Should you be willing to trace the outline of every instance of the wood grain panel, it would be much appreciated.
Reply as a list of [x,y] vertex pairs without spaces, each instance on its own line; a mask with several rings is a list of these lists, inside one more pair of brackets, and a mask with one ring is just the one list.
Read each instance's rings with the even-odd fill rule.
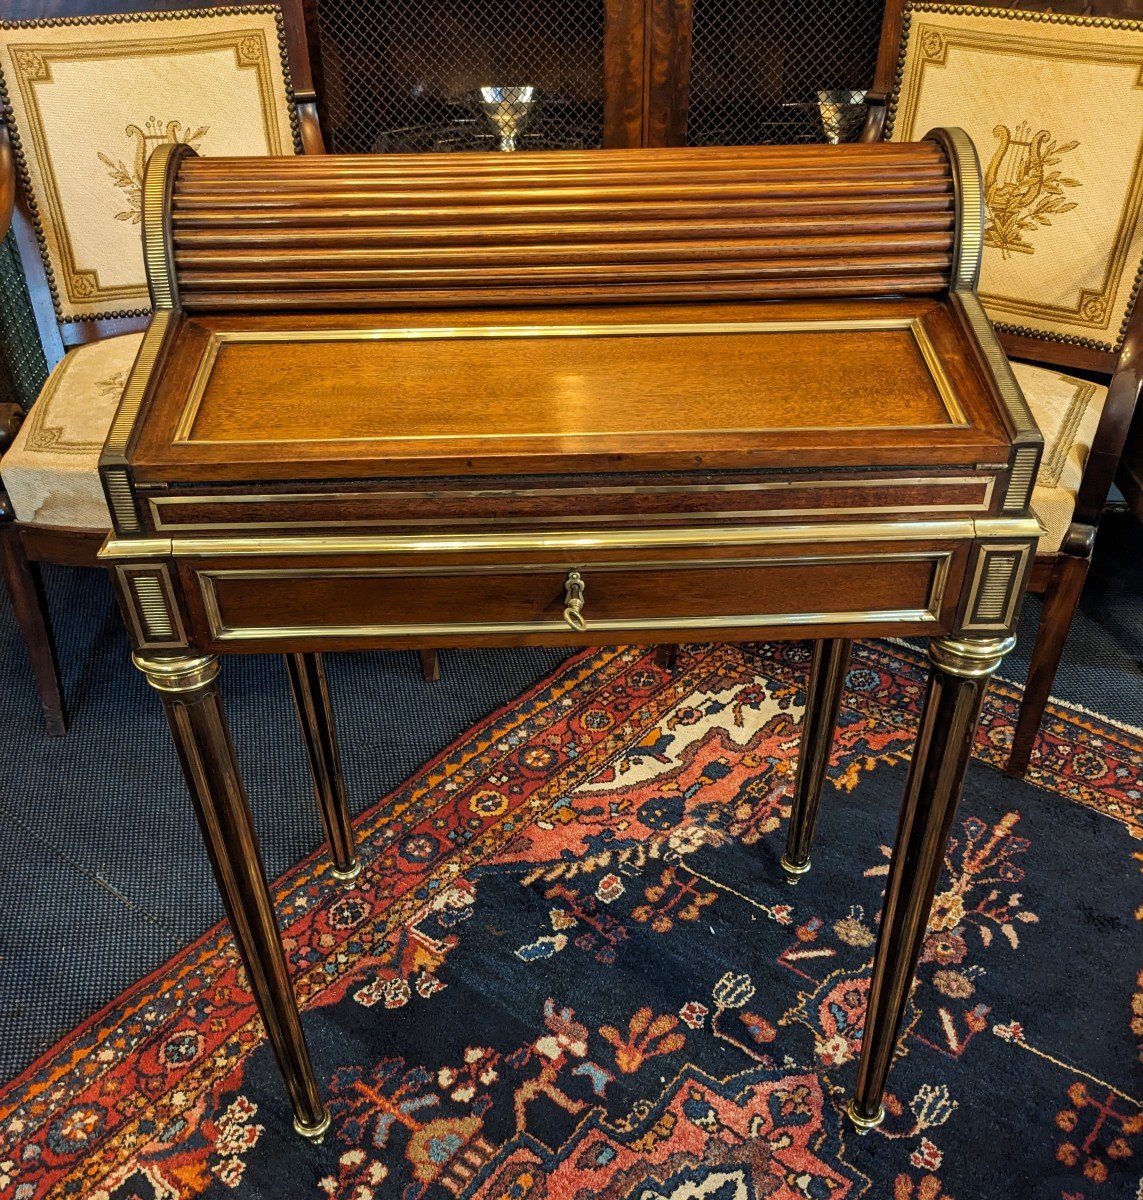
[[[784,429],[870,429],[892,424],[898,427],[954,425],[910,330],[870,331],[823,328],[816,331],[672,333],[668,323],[661,334],[573,336],[479,336],[424,340],[413,329],[407,338],[379,341],[314,341],[224,342],[219,348],[193,424],[184,437],[188,444],[364,440],[394,442],[399,453],[415,440],[495,442],[591,436],[618,442],[631,435],[755,432]],[[274,403],[264,404],[262,382],[274,373]],[[705,364],[701,380],[689,372],[695,360]]]

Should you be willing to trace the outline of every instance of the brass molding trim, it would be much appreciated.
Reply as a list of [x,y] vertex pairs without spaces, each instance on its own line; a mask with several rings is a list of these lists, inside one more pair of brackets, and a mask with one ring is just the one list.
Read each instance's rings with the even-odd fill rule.
[[[783,627],[860,622],[930,625],[938,623],[953,559],[951,550],[885,556],[853,555],[808,555],[771,560],[747,559],[649,562],[645,560],[581,565],[593,575],[617,571],[740,569],[846,563],[930,562],[934,569],[925,607],[912,609],[822,611],[806,613],[753,613],[711,617],[636,617],[585,621],[586,632],[650,631],[701,628],[734,630],[765,625]],[[550,619],[532,621],[414,622],[395,624],[362,624],[338,626],[229,626],[223,618],[215,582],[230,578],[285,582],[306,579],[385,577],[414,578],[430,575],[456,575],[456,567],[398,568],[313,568],[195,570],[211,636],[218,642],[289,639],[308,636],[335,639],[370,637],[419,637],[442,638],[487,635],[569,632],[562,610]],[[565,563],[528,564],[525,568],[509,564],[464,569],[464,574],[514,574],[524,570],[549,572],[557,584],[569,565]]]
[[[886,487],[919,486],[936,488],[979,486],[981,499],[973,503],[906,505],[864,505],[860,506],[735,509],[703,512],[705,518],[715,520],[744,520],[785,517],[840,517],[927,513],[968,513],[989,511],[997,479],[978,475],[898,478],[882,480]],[[238,495],[152,495],[145,497],[156,530],[193,532],[293,528],[296,521],[191,522],[167,521],[163,511],[189,505],[201,506],[256,505],[290,502],[318,505],[323,501],[410,499],[412,491],[387,491],[369,492],[311,492]],[[535,489],[461,489],[447,493],[453,498],[590,497],[621,495],[680,495],[815,491],[861,487],[863,481],[853,478],[841,480],[811,480],[719,485],[636,486]],[[439,518],[373,518],[354,520],[307,520],[307,528],[399,527],[436,526],[446,523]],[[510,518],[515,524],[532,525],[631,520],[631,512],[600,513],[585,516],[521,516]],[[505,522],[503,517],[448,518],[448,525],[466,526]],[[650,524],[679,520],[680,512],[666,512],[659,514],[639,513],[639,520]],[[987,470],[1006,470],[1007,463],[988,466]]]
[[954,184],[957,235],[952,275],[952,286],[954,290],[975,292],[979,284],[984,242],[985,206],[981,170],[977,151],[971,139],[963,129],[956,127],[931,129],[922,140],[935,140],[944,148],[949,160]]
[[934,665],[945,673],[959,678],[972,679],[984,678],[992,675],[1017,642],[1014,636],[990,638],[937,638],[929,644],[929,656]]
[[171,309],[178,306],[178,294],[170,232],[166,219],[175,177],[180,163],[186,157],[198,155],[186,143],[161,143],[152,151],[145,168],[141,198],[144,257],[148,285],[154,309]]
[[403,535],[287,536],[215,538],[121,538],[111,535],[99,553],[100,560],[157,557],[197,558],[395,554],[459,554],[484,551],[578,551],[736,545],[776,545],[823,542],[853,543],[969,539],[993,537],[1038,538],[1043,531],[1037,519],[971,518],[930,521],[849,522],[823,525],[805,524],[654,529]]
[[132,654],[132,662],[143,673],[151,687],[163,693],[176,694],[194,693],[206,689],[216,678],[219,672],[219,660],[215,655],[170,657],[158,657],[136,652]]
[[[313,626],[280,627],[226,626],[211,629],[212,636],[220,642],[263,641],[307,638],[334,641],[341,639],[382,637],[405,638],[423,637],[448,639],[470,636],[542,633],[559,633],[570,636],[572,632],[562,618],[562,610],[560,620],[531,623],[519,622],[455,624],[366,625],[317,628]],[[631,633],[690,629],[729,630],[762,627],[796,627],[867,622],[876,626],[891,624],[935,624],[937,619],[926,609],[859,610],[790,614],[748,614],[731,617],[647,618],[622,621],[590,621],[586,627],[588,633]],[[581,644],[572,638],[569,644]]]
[[1034,514],[1026,517],[1008,518],[1001,517],[980,519],[974,522],[978,536],[982,538],[1029,538],[1037,540],[1047,532]]
[[119,559],[140,559],[168,558],[173,556],[172,540],[168,538],[139,537],[135,538],[118,536],[113,532],[107,538],[97,554],[99,561],[113,561]]
[[[304,440],[324,444],[440,440],[439,434],[393,436],[375,435],[313,439],[251,438],[239,441],[192,437],[193,430],[220,351],[227,345],[333,342],[477,340],[481,339],[590,338],[633,336],[681,336],[711,334],[754,334],[800,332],[909,332],[950,420],[946,423],[908,425],[909,429],[925,430],[969,426],[953,385],[919,317],[820,320],[755,321],[556,325],[463,326],[309,330],[209,331],[209,341],[200,358],[172,438],[172,445],[242,445],[281,444]],[[496,440],[553,437],[554,433],[473,434],[455,435],[454,440]],[[878,426],[812,426],[786,427],[787,432],[842,428],[858,432],[900,428],[899,424]],[[584,437],[618,436],[616,431],[561,432],[561,436]],[[760,433],[769,429],[702,430],[711,433]],[[671,429],[670,434],[693,433],[699,430]],[[658,430],[630,431],[626,434],[664,432]]]
[[823,526],[811,525],[712,527],[522,533],[489,533],[307,537],[202,539],[188,538],[171,539],[172,552],[178,557],[220,557],[224,556],[342,554],[434,554],[513,551],[527,552],[612,550],[733,545],[773,545],[821,542],[861,543],[873,541],[948,540],[976,537],[976,521],[966,520],[842,523]]

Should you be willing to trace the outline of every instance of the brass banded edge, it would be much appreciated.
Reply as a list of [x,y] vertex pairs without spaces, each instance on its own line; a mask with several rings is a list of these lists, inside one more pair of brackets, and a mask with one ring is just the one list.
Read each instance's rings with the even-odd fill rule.
[[951,287],[955,290],[975,292],[979,283],[984,241],[984,199],[980,163],[974,143],[965,131],[958,127],[940,127],[932,130],[924,136],[941,144],[948,156],[954,182],[957,217],[957,235]]
[[[848,517],[899,514],[986,512],[991,504],[986,500],[978,504],[945,504],[901,506],[887,505],[835,508],[739,509],[705,511],[700,515],[712,521],[729,521],[737,519],[844,516]],[[443,525],[463,527],[487,526],[503,523],[501,518],[487,516],[466,518],[450,517],[447,521],[431,518],[403,519],[309,520],[306,527],[311,529],[394,528],[439,527]],[[187,522],[163,520],[163,512],[152,507],[151,513],[156,529],[162,532],[181,533],[265,531],[295,528],[298,521]],[[559,516],[513,517],[513,523],[523,526],[568,525],[586,525],[584,516]],[[646,524],[664,525],[677,520],[680,514],[666,512],[661,514],[639,513],[639,519]],[[629,520],[632,513],[593,513],[589,520],[598,524]]]
[[[156,530],[189,532],[294,528],[297,521],[190,522],[165,520],[164,510],[186,506],[262,505],[276,503],[318,503],[325,501],[408,499],[419,493],[391,489],[379,492],[312,492],[245,495],[149,495],[145,497]],[[736,509],[704,512],[707,519],[744,520],[760,517],[839,517],[910,513],[988,512],[995,488],[996,476],[968,475],[964,476],[903,477],[877,481],[871,486],[980,487],[980,501],[966,504],[876,505],[812,508]],[[625,495],[689,495],[719,493],[789,492],[871,487],[852,478],[841,480],[780,481],[721,485],[665,485],[536,489],[471,489],[447,493],[454,499],[512,499]],[[433,525],[445,524],[440,518],[392,519],[363,518],[359,520],[307,521],[307,528],[336,528]],[[514,517],[519,524],[567,524],[584,520],[578,515],[558,516]],[[684,513],[668,512],[639,516],[646,522],[675,521]],[[592,513],[592,521],[629,520],[631,513]],[[495,519],[487,517],[449,518],[447,524],[475,525]],[[1006,464],[995,464],[981,468],[994,471],[1006,470]]]
[[[947,574],[952,558],[950,549],[885,553],[847,553],[796,555],[766,560],[745,557],[681,559],[676,558],[609,560],[585,566],[594,576],[618,572],[668,570],[672,572],[756,568],[760,566],[796,566],[833,564],[856,565],[874,563],[929,562]],[[267,567],[193,567],[194,575],[199,580],[235,579],[294,580],[312,578],[420,578],[458,575],[456,565],[388,566],[372,565],[365,566]],[[464,576],[549,573],[562,575],[568,568],[569,559],[481,564],[462,568]]]
[[720,528],[700,527],[641,530],[607,530],[505,534],[472,533],[457,535],[366,535],[333,537],[123,538],[111,534],[98,555],[103,560],[162,557],[191,558],[322,555],[327,554],[460,554],[471,552],[574,550],[578,551],[733,545],[778,545],[826,542],[860,543],[929,540],[957,540],[999,537],[1039,539],[1043,531],[1036,518],[965,518],[934,521],[873,522],[818,525],[753,526]]
[[172,310],[177,304],[177,291],[165,218],[166,203],[178,162],[184,155],[194,153],[188,145],[175,142],[158,144],[148,158],[144,173],[141,198],[141,213],[145,270],[153,304],[156,309]]
[[953,294],[960,303],[967,321],[981,348],[998,387],[1003,402],[1018,436],[1025,441],[1040,437],[1038,426],[1012,370],[1009,360],[998,340],[977,293],[973,290],[958,290]]
[[154,313],[142,340],[115,413],[104,448],[104,453],[121,457],[126,453],[127,443],[149,383],[151,374],[174,315],[173,309],[158,309]]

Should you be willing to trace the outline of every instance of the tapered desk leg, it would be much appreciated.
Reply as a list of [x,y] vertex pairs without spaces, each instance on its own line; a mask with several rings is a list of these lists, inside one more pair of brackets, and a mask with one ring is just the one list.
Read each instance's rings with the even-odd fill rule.
[[884,1119],[883,1093],[943,862],[945,845],[963,784],[983,699],[989,679],[1015,642],[1014,637],[982,639],[939,639],[930,644],[931,673],[894,842],[877,943],[856,1088],[847,1112],[859,1132],[866,1132]]
[[853,642],[848,639],[817,640],[814,644],[801,737],[798,767],[787,837],[786,850],[780,861],[789,882],[796,883],[811,867],[810,855]]
[[341,882],[354,881],[360,873],[361,864],[357,855],[339,754],[328,686],[321,655],[314,653],[292,653],[284,655],[296,710],[306,748],[317,803],[334,864],[331,874]]
[[245,791],[233,748],[217,682],[219,666],[217,657],[155,657],[135,653],[134,662],[161,697],[212,866],[243,964],[294,1109],[294,1128],[305,1137],[317,1140],[327,1131],[331,1119],[319,1093],[290,978]]

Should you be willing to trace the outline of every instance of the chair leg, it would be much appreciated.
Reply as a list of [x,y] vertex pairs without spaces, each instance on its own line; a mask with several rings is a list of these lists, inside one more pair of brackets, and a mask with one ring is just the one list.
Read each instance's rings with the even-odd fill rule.
[[678,655],[678,644],[661,644],[655,647],[654,656],[655,664],[661,669],[673,674],[676,668]]
[[1089,567],[1089,559],[1061,555],[1054,566],[1043,601],[1043,607],[1006,773],[1021,779],[1026,772],[1075,611]]
[[423,677],[426,683],[433,683],[439,681],[441,672],[438,651],[434,649],[421,649],[419,653]]
[[63,736],[67,733],[68,719],[63,694],[58,663],[42,581],[38,565],[29,559],[14,523],[0,524],[0,564],[17,622],[31,665],[43,712],[46,733],[50,736]]

